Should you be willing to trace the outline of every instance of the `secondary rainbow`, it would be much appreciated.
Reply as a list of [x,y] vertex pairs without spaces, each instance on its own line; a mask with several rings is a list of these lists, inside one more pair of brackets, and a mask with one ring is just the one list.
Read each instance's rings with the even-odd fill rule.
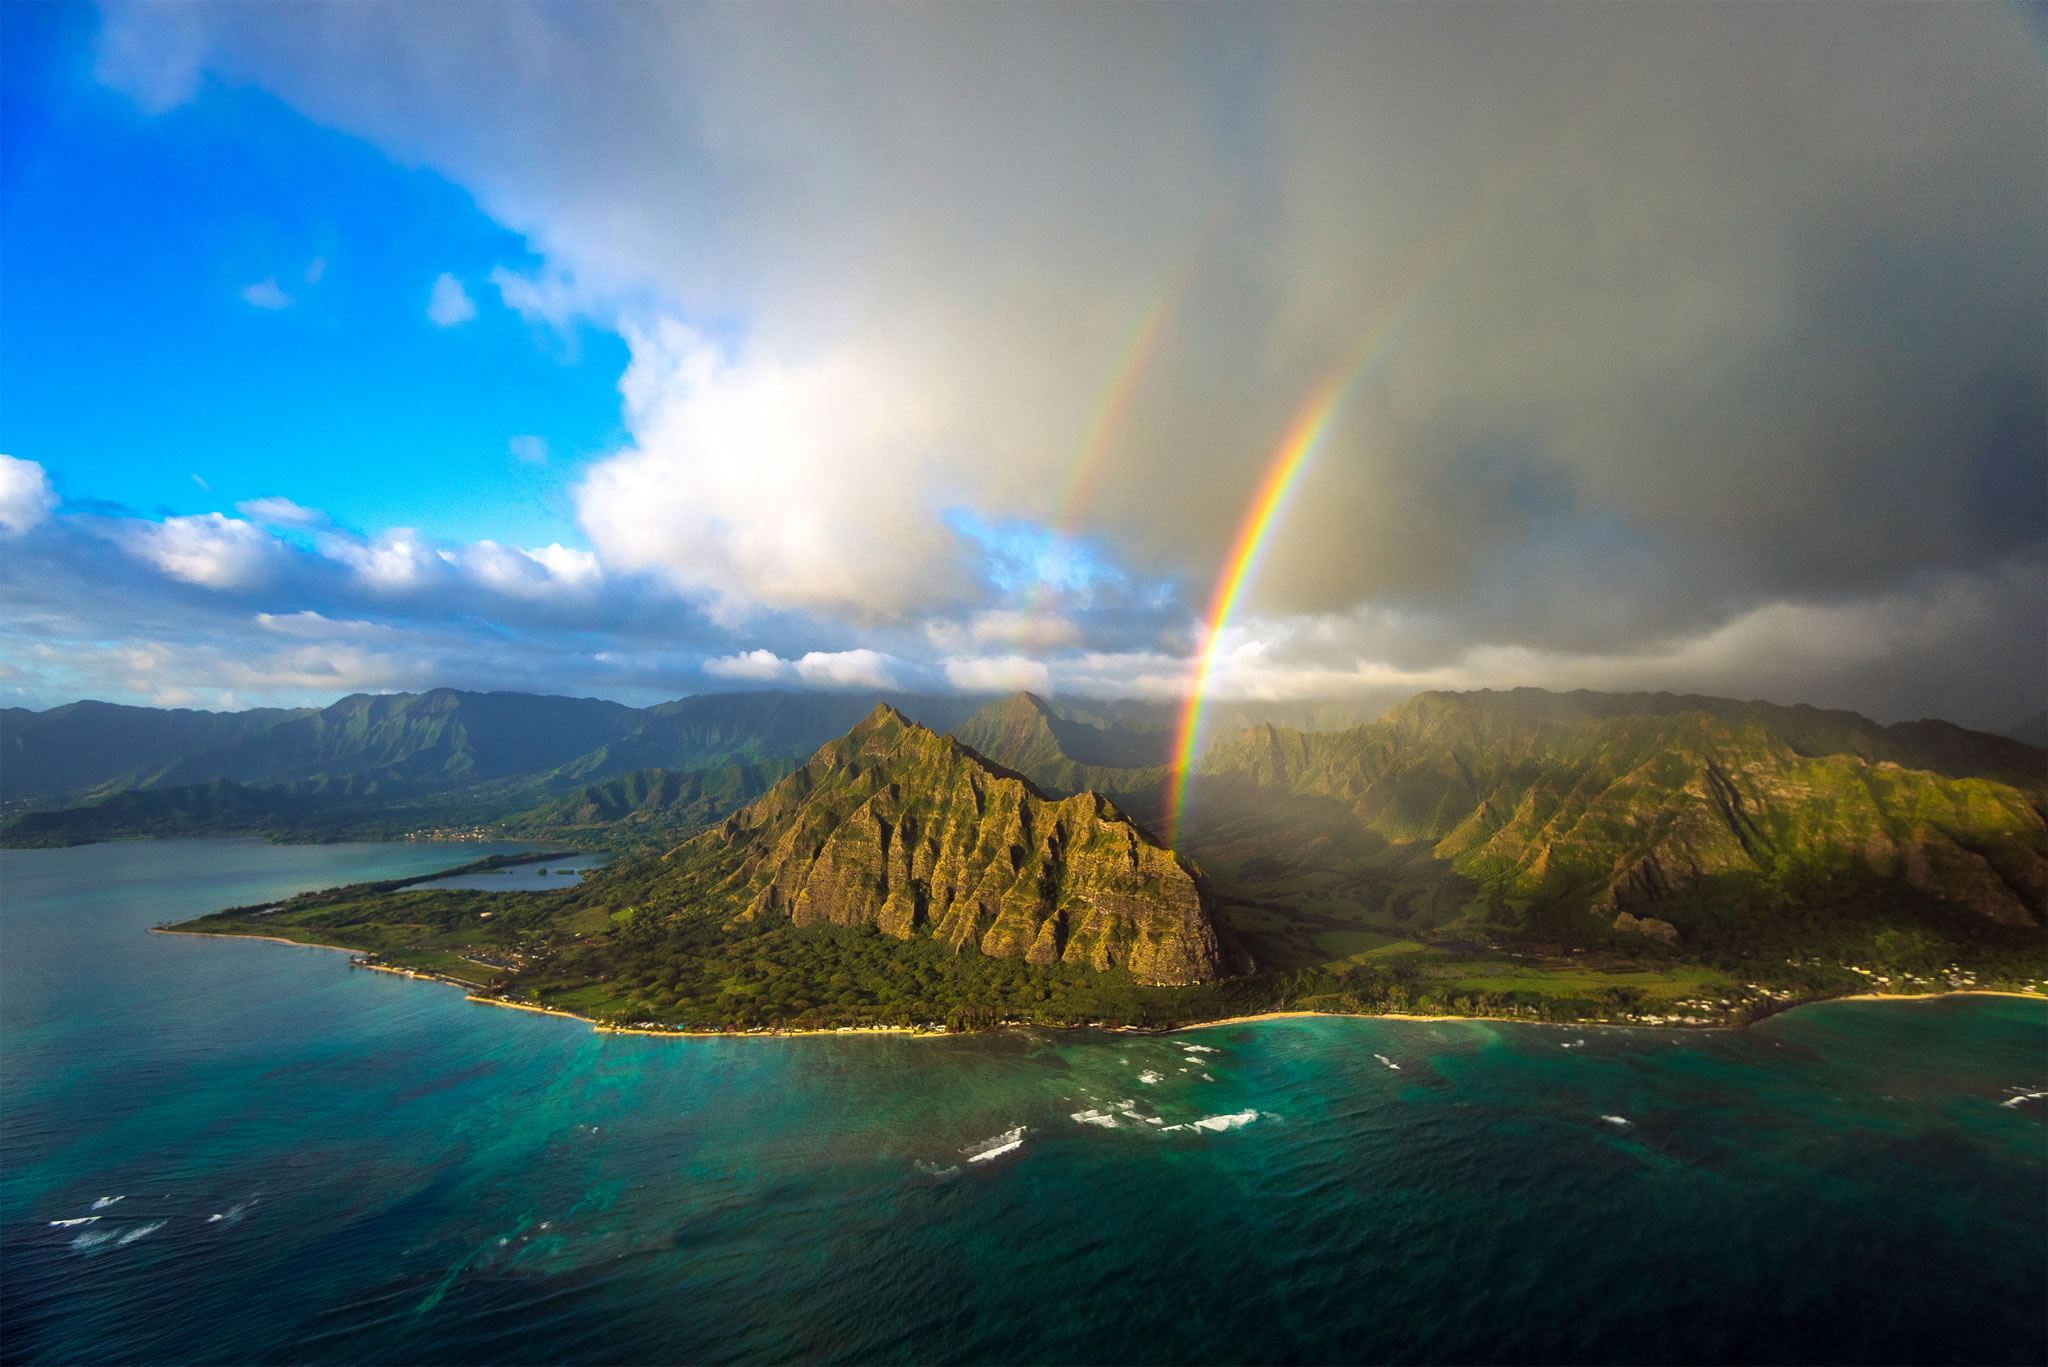
[[[1056,541],[1064,541],[1071,533],[1071,524],[1093,485],[1113,436],[1121,429],[1140,382],[1149,369],[1169,321],[1191,278],[1195,254],[1190,251],[1133,327],[1094,410],[1078,450],[1065,475],[1053,511],[1051,530]],[[1042,572],[1023,597],[1016,645],[1029,652],[1046,646],[1042,624],[1048,583]]]

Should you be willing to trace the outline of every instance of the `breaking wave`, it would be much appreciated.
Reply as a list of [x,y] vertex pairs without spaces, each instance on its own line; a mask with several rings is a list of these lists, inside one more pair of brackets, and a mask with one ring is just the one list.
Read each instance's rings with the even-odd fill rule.
[[48,1222],[49,1227],[65,1228],[88,1224],[98,1221],[102,1217],[94,1215],[87,1216],[52,1220]]
[[1389,1069],[1400,1071],[1400,1065],[1393,1062],[1385,1055],[1376,1053],[1374,1057]]
[[101,1210],[125,1199],[123,1195],[103,1196],[94,1201],[90,1209],[95,1210]]
[[1214,1132],[1221,1132],[1247,1125],[1260,1118],[1257,1110],[1247,1110],[1239,1113],[1204,1117],[1191,1122],[1165,1127],[1164,1132],[1200,1130]]
[[1022,1147],[1026,1127],[1019,1126],[1002,1134],[966,1147],[961,1150],[970,1163],[983,1162]]
[[1620,1127],[1628,1127],[1634,1123],[1622,1116],[1609,1114],[1604,1114],[1599,1117],[1604,1122]]

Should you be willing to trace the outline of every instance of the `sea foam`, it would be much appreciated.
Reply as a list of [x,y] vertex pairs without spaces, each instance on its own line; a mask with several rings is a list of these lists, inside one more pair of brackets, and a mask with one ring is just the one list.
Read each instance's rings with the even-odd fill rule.
[[1259,1112],[1254,1109],[1236,1113],[1204,1117],[1191,1122],[1166,1127],[1162,1132],[1197,1130],[1221,1132],[1247,1125],[1259,1119]]
[[1026,1127],[1020,1126],[992,1138],[967,1147],[961,1150],[967,1157],[968,1162],[976,1164],[1015,1150],[1022,1146]]

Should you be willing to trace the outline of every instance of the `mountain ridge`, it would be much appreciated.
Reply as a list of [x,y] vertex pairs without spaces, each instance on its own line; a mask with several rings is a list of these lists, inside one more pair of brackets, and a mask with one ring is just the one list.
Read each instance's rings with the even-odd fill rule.
[[962,742],[918,725],[885,703],[754,803],[663,857],[685,899],[699,905],[727,905],[739,919],[784,912],[795,923],[872,924],[901,940],[925,930],[958,950],[971,946],[992,957],[1128,968],[1143,982],[1172,985],[1208,981],[1228,972],[1233,954],[1198,867],[1158,845],[1108,799],[1091,792],[1054,800],[1021,775],[991,763]]

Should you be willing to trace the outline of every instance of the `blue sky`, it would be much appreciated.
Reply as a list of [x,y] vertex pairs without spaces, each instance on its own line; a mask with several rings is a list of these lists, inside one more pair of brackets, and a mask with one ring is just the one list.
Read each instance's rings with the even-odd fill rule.
[[[618,381],[627,357],[617,334],[571,321],[564,329],[521,319],[487,281],[494,268],[531,275],[540,263],[521,238],[483,216],[467,193],[428,170],[400,166],[360,140],[314,124],[262,90],[210,82],[193,102],[152,117],[92,76],[97,15],[85,6],[7,6],[0,72],[0,279],[7,315],[0,351],[9,399],[0,409],[0,450],[40,461],[66,499],[114,502],[146,514],[226,511],[239,501],[283,495],[358,528],[410,525],[436,537],[582,545],[562,488],[581,461],[620,443]],[[427,318],[432,289],[443,272],[464,281],[475,318],[445,329]],[[545,466],[512,455],[516,436],[545,442]],[[242,291],[274,281],[284,307],[257,307]]]
[[[1673,688],[2006,726],[2048,704],[2047,200],[2039,179],[2048,67],[2024,12],[2006,7],[1336,7],[657,5],[107,4],[0,5],[0,698],[38,708],[82,697],[223,708],[452,684],[653,700],[732,687],[880,687],[1180,697],[1201,653],[1219,696],[1393,701],[1425,687]],[[1199,618],[1280,439],[1337,362],[1372,344],[1228,622]]]

